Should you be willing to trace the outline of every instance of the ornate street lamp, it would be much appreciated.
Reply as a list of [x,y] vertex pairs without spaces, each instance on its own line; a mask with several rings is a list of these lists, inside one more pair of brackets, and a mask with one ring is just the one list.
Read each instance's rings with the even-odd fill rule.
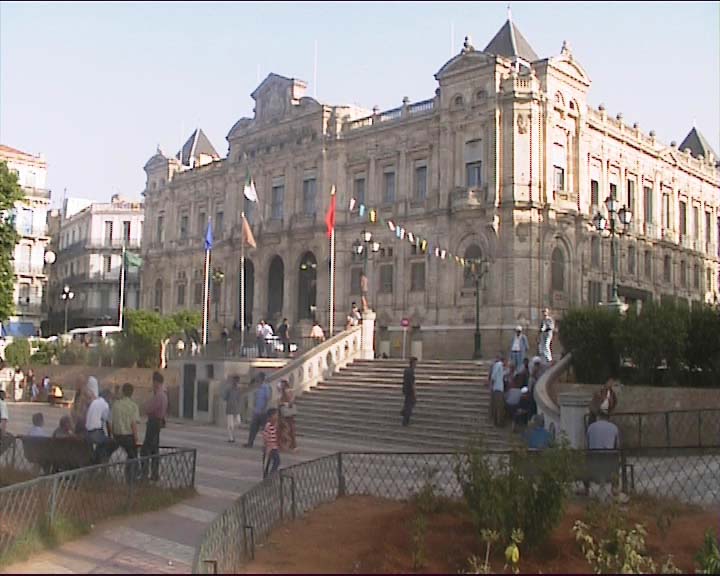
[[480,283],[485,274],[488,272],[488,261],[481,259],[476,260],[466,260],[465,264],[475,284],[476,308],[475,318],[476,322],[474,338],[474,348],[473,359],[481,359],[481,343],[480,320]]
[[618,255],[619,249],[617,243],[617,238],[622,235],[627,233],[632,219],[632,213],[625,205],[620,205],[619,201],[611,195],[606,198],[605,203],[608,214],[607,218],[598,211],[593,218],[593,224],[596,230],[601,233],[609,232],[611,242],[612,288],[611,297],[608,307],[620,312],[623,307],[618,295],[617,272],[618,274]]
[[218,308],[222,297],[221,294],[221,287],[224,280],[225,275],[223,271],[218,268],[214,268],[212,274],[213,285],[218,287],[215,290],[215,321],[218,321]]
[[[353,255],[362,256],[363,260],[363,275],[367,280],[367,271],[368,261],[372,254],[377,254],[379,251],[381,246],[380,242],[373,240],[372,232],[367,230],[363,230],[360,239],[353,242],[352,249]],[[365,305],[367,302],[367,295],[363,289],[362,282],[361,283],[361,295],[364,300]]]
[[65,303],[64,320],[64,333],[67,334],[68,330],[68,306],[70,301],[74,298],[75,294],[71,291],[70,286],[66,285],[63,288],[63,292],[61,293],[60,298]]

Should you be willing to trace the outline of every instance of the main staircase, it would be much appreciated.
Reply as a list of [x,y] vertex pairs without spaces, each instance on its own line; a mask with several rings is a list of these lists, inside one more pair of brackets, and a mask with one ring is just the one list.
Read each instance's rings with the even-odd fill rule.
[[421,361],[416,368],[417,401],[409,427],[401,427],[402,390],[403,370],[408,364],[406,360],[357,360],[304,393],[298,400],[297,435],[318,436],[383,446],[390,450],[401,446],[419,450],[451,450],[464,447],[471,438],[480,438],[483,446],[489,449],[507,448],[514,442],[508,429],[495,429],[489,421],[490,394],[487,385],[489,364],[469,361]]

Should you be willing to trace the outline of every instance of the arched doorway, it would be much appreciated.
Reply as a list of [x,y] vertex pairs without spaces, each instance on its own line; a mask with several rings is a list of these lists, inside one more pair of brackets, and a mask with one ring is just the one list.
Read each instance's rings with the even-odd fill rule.
[[[244,287],[245,293],[245,300],[244,304],[245,310],[245,324],[252,327],[254,324],[253,312],[254,302],[254,265],[252,261],[246,258],[245,261]],[[242,305],[242,297],[240,290],[241,282],[238,283],[239,288],[238,289],[239,300],[238,311]]]
[[276,325],[279,318],[282,314],[284,295],[284,265],[281,257],[276,255],[272,260],[269,268],[268,281],[268,304],[266,321]]
[[298,320],[309,319],[314,320],[316,311],[317,301],[317,260],[312,252],[306,252],[302,257],[300,261],[298,277]]

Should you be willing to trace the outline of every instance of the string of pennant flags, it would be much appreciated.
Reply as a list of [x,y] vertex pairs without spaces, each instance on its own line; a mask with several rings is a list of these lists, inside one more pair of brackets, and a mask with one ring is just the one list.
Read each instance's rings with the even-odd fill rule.
[[356,214],[361,218],[366,218],[369,223],[387,226],[390,231],[393,232],[397,240],[403,240],[407,239],[409,243],[416,246],[422,253],[432,255],[444,261],[454,262],[458,265],[464,268],[470,268],[473,272],[478,264],[475,260],[470,260],[452,253],[438,244],[433,244],[433,242],[409,230],[393,219],[386,220],[381,216],[380,211],[376,208],[367,206],[366,204],[357,202],[356,198],[351,197],[348,206],[348,211],[352,214]]

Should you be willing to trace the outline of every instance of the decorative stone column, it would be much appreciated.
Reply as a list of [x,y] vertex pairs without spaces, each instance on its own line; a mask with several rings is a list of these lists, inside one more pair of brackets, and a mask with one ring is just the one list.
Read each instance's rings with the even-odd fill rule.
[[360,358],[366,360],[371,360],[375,358],[374,349],[374,339],[376,314],[369,309],[362,312],[362,320],[361,353]]
[[587,392],[573,391],[558,394],[558,401],[560,408],[560,420],[561,434],[565,434],[573,449],[586,449],[585,418],[593,396]]

